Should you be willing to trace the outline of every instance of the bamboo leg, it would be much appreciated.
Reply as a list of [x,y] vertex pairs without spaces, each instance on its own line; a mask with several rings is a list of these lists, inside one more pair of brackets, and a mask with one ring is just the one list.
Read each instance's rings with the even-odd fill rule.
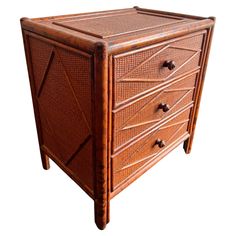
[[[194,135],[195,128],[199,110],[200,103],[203,87],[205,74],[206,72],[207,63],[209,56],[210,49],[213,31],[213,27],[208,30],[208,33],[206,41],[204,47],[204,54],[202,58],[202,62],[203,68],[200,73],[200,76],[198,80],[198,84],[196,90],[196,100],[193,109],[192,117],[190,121],[190,125],[189,129],[190,137],[184,142],[184,146],[183,147],[185,151],[186,154],[189,154],[191,151]],[[215,21],[215,18],[213,17],[209,17],[214,21]]]
[[107,211],[108,207],[107,209],[107,203],[102,201],[96,200],[95,201],[95,222],[98,228],[101,230],[105,229],[107,223],[108,223]]
[[42,165],[45,170],[48,170],[50,167],[49,157],[41,151],[41,157]]
[[191,152],[192,144],[193,137],[192,137],[188,138],[188,139],[184,141],[184,143],[183,147],[186,154],[189,154]]

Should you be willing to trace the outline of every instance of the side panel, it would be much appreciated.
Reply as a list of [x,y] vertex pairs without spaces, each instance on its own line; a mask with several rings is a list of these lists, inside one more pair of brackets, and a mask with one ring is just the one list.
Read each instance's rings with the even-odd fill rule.
[[92,148],[93,144],[92,127],[92,109],[91,105],[92,91],[91,78],[92,74],[93,60],[92,56],[83,52],[63,45],[51,40],[44,39],[44,38],[26,31],[23,31],[24,40],[31,87],[38,133],[39,135],[39,144],[42,153],[47,155],[53,160],[92,197],[94,196],[93,183],[93,171]]
[[[211,44],[214,28],[214,24],[212,27],[207,30],[207,34],[205,37],[205,39],[203,47],[203,52],[201,60],[201,65],[202,69],[201,69],[199,77],[194,100],[195,100],[195,104],[192,110],[192,112],[190,116],[191,117],[188,129],[190,134],[190,137],[184,143],[184,150],[188,155],[191,151],[194,135],[200,105],[201,97],[202,94],[206,71],[208,62]],[[215,18],[211,16],[211,20],[215,23]]]

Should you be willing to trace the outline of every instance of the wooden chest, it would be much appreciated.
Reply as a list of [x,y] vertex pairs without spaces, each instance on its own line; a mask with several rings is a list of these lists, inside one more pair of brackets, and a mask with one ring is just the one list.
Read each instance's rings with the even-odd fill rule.
[[42,162],[44,169],[49,169],[49,157],[66,173],[95,201],[95,221],[99,229],[103,229],[109,221],[109,203],[112,198],[177,146],[183,142],[185,152],[190,153],[206,69],[215,17],[206,18],[146,9],[136,7],[127,9],[32,19],[22,18],[21,22],[36,122]]

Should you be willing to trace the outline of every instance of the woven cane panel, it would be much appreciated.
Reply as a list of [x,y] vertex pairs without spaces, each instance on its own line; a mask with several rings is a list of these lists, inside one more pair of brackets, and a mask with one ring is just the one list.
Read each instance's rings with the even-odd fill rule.
[[[176,81],[171,85],[157,92],[139,100],[132,104],[122,109],[119,109],[116,113],[114,110],[113,115],[114,128],[113,135],[113,148],[115,152],[119,148],[130,140],[134,138],[149,129],[159,124],[162,120],[164,118],[171,115],[192,102],[196,79],[196,74],[191,75]],[[160,103],[169,104],[170,110],[166,112],[158,108]]]
[[172,43],[172,46],[179,47],[188,48],[194,50],[198,50],[202,48],[202,46],[204,34],[198,34],[200,35],[195,35],[191,37],[176,41]]
[[[59,159],[72,170],[74,175],[83,183],[91,189],[93,176],[91,171],[92,167],[91,114],[91,63],[90,57],[47,43],[31,37],[29,40],[31,51],[31,56],[33,67],[34,81],[38,80],[36,91],[40,114],[41,127],[42,127],[43,145]],[[81,171],[86,167],[87,172]],[[40,51],[45,51],[39,56]]]
[[52,45],[50,45],[46,43],[35,38],[31,37],[30,39],[30,43],[32,62],[33,72],[35,85],[36,89],[36,93],[38,93],[39,88],[44,76],[44,74],[50,58],[50,54],[52,50]]
[[66,73],[67,73],[76,96],[78,102],[81,107],[81,110],[85,113],[85,117],[90,127],[91,125],[91,99],[87,99],[92,97],[91,96],[91,61],[87,58],[77,53],[74,53],[64,49],[60,48],[58,50],[62,62],[66,69]]
[[[160,86],[164,82],[172,80],[176,77],[198,67],[199,63],[203,35],[198,35],[198,36],[189,38],[165,45],[165,47],[158,47],[142,51],[137,54],[114,58],[114,79],[116,80],[115,89],[115,104],[120,105],[128,99],[139,96],[148,89]],[[171,60],[175,61],[176,66],[174,70],[170,70],[162,65],[167,60]],[[129,64],[129,68],[125,67]]]
[[93,190],[93,178],[90,178],[93,176],[93,172],[92,154],[92,138],[90,138],[84,145],[82,149],[77,153],[76,154],[74,158],[67,164],[67,167],[73,172],[76,177],[82,181],[83,185],[90,189],[91,190]]
[[[126,181],[130,176],[134,174],[147,163],[155,158],[158,158],[159,153],[164,150],[175,140],[184,135],[187,131],[188,122],[190,110],[186,110],[186,111],[180,114],[175,118],[171,120],[162,126],[157,130],[155,130],[131,146],[125,149],[120,153],[112,158],[112,167],[113,171],[112,176],[112,190],[119,186],[122,182]],[[157,139],[165,140],[165,147],[161,148],[157,145],[155,143]]]
[[50,127],[50,125],[48,121],[45,117],[45,112],[43,112],[40,108],[40,117],[42,132],[43,143],[48,145],[45,146],[50,147],[51,154],[52,153],[58,157],[62,160],[61,153],[61,149],[63,144],[59,145],[54,137],[54,133],[53,132],[52,127]]
[[122,129],[123,126],[124,128],[129,121],[135,115],[139,112],[156,97],[157,97],[160,92],[161,91],[154,93],[142,98],[142,99],[137,100],[133,103],[129,104],[129,105],[117,110],[113,110],[114,127],[114,131],[116,131]]
[[[159,50],[160,50],[165,46],[162,46],[153,48],[150,49],[145,51],[145,53],[142,52],[144,51],[139,51],[134,53],[123,56],[121,56],[117,57],[114,61],[115,74],[115,79],[119,79],[129,72],[136,68],[137,66],[149,58],[156,52]],[[128,60],[131,63],[127,63]]]
[[75,100],[68,83],[66,77],[64,70],[57,56],[53,60],[49,71],[44,83],[44,87],[41,94],[39,98],[39,102],[40,106],[43,106],[44,110],[49,121],[60,144],[61,143],[66,143],[66,149],[63,156],[65,160],[71,156],[78,146],[78,144],[82,143],[84,139],[84,135],[88,135],[89,131],[82,117],[81,111],[79,111]]
[[158,16],[154,16],[142,14],[135,12],[131,13],[133,14],[128,14],[114,15],[98,17],[98,16],[94,17],[86,18],[88,19],[79,18],[71,20],[54,21],[53,24],[57,25],[77,31],[82,32],[102,38],[108,38],[113,36],[117,36],[121,34],[124,35],[133,32],[141,31],[145,29],[154,28],[164,25],[178,22],[180,19],[176,19]]

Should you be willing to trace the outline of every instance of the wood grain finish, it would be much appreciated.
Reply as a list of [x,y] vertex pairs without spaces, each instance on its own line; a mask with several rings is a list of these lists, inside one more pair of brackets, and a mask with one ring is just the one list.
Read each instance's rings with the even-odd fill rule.
[[30,19],[22,18],[21,23],[28,69],[43,169],[49,169],[49,159],[51,159],[66,173],[94,200],[95,218],[96,226],[103,230],[110,219],[110,200],[177,146],[184,142],[185,153],[190,153],[197,118],[213,29],[215,19],[139,8],[136,8],[78,14]]

